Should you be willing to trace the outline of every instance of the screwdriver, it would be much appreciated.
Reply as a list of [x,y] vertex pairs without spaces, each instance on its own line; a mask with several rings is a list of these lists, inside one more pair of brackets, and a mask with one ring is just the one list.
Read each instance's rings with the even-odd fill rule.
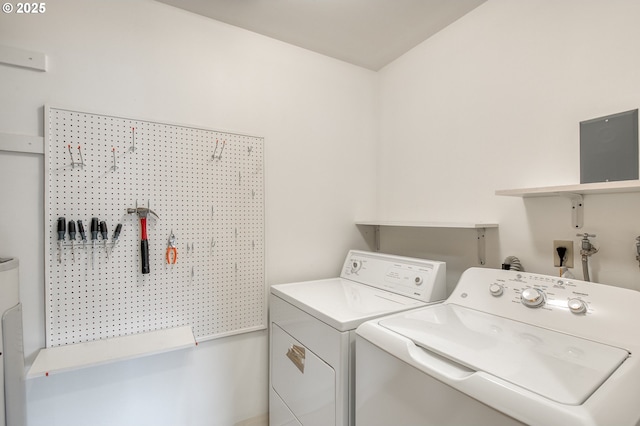
[[111,250],[113,251],[118,241],[119,236],[121,232],[122,227],[122,223],[118,223],[115,229],[113,236],[113,245]]
[[109,253],[107,249],[108,233],[107,226],[105,221],[101,221],[99,224],[99,229],[103,240],[105,251],[107,255],[108,260],[109,258]]
[[78,220],[77,223],[78,228],[78,232],[80,233],[82,241],[83,241],[83,249],[85,248],[85,244],[87,240],[86,235],[85,228],[84,228],[82,220]]
[[92,269],[94,269],[95,257],[95,241],[97,240],[98,236],[98,218],[94,217],[91,220],[90,230],[91,234],[92,244]]
[[57,225],[58,239],[58,262],[62,264],[62,257],[63,243],[65,239],[66,225],[66,221],[64,217],[59,217]]
[[74,220],[70,220],[68,224],[68,231],[72,249],[72,259],[74,263],[75,261],[75,250],[76,230],[76,224]]

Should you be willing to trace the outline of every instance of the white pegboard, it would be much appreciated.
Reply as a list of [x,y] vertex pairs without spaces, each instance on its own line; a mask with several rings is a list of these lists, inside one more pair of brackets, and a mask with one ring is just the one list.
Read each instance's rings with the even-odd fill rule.
[[[45,204],[46,344],[51,347],[186,325],[192,325],[197,341],[266,328],[267,307],[265,282],[263,138],[188,127],[45,107]],[[127,208],[136,207],[136,203],[156,212],[160,219],[148,218],[150,274],[141,274],[139,218],[126,213]],[[83,222],[87,235],[85,247],[77,234],[74,262],[68,232],[65,237],[62,262],[58,262],[57,217]],[[92,216],[107,223],[110,246],[117,223],[124,224],[119,240],[108,259],[101,236],[97,240],[93,268],[90,226]],[[169,235],[173,230],[179,255],[175,265],[167,265],[165,256]]]

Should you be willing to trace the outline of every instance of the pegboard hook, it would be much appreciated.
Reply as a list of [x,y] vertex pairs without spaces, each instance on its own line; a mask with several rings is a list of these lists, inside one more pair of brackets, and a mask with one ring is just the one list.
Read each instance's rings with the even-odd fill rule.
[[83,168],[84,164],[82,156],[82,153],[80,145],[78,145],[78,151],[80,159],[80,162],[75,162],[73,156],[72,150],[70,144],[68,144],[68,151],[70,155],[71,159],[71,163],[72,169],[76,167],[77,166],[81,168]]
[[113,159],[113,166],[111,168],[112,171],[116,171],[118,167],[117,168],[117,163],[115,151],[115,147],[112,147]]
[[131,127],[132,131],[132,144],[130,148],[129,149],[130,152],[134,152],[136,150],[135,145],[135,127]]
[[222,153],[226,144],[226,140],[223,140],[222,145],[221,143],[221,148],[219,153],[217,153],[218,149],[219,143],[218,139],[216,139],[216,145],[214,149],[214,154],[213,152],[212,159],[215,160],[221,160],[222,156]]

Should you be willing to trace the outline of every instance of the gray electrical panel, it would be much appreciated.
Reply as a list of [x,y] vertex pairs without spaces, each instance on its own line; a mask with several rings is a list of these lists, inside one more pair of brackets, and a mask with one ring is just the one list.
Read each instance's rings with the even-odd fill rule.
[[580,122],[580,183],[587,183],[630,180],[637,180],[639,175],[638,126],[638,109]]

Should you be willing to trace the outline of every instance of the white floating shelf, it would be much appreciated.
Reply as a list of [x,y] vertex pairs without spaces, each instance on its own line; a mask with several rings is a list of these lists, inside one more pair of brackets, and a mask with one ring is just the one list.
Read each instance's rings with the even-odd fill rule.
[[18,135],[14,134],[0,133],[0,151],[5,151],[26,153],[43,154],[44,152],[44,138],[39,136]]
[[603,182],[558,186],[500,190],[496,190],[495,194],[499,196],[509,196],[526,198],[537,197],[547,197],[558,196],[567,198],[571,201],[572,221],[572,226],[576,229],[580,229],[583,225],[584,195],[618,193],[629,193],[640,192],[640,180],[630,180],[626,181]]
[[400,227],[410,227],[433,228],[455,228],[470,229],[493,228],[497,228],[499,224],[493,223],[460,222],[429,222],[407,221],[377,221],[359,221],[355,225],[381,226]]
[[461,229],[475,229],[477,232],[477,243],[478,261],[480,265],[485,265],[486,261],[485,248],[485,232],[486,228],[497,228],[499,224],[495,223],[469,222],[430,222],[408,221],[397,221],[376,220],[372,221],[358,221],[355,225],[362,226],[373,226],[375,234],[375,242],[376,250],[380,251],[380,226],[395,227],[430,228]]
[[499,190],[495,191],[495,195],[502,196],[529,197],[544,197],[574,194],[585,195],[594,194],[621,193],[640,192],[640,180],[630,180],[626,181],[605,182],[595,183],[581,184],[558,186],[527,188]]
[[41,349],[27,374],[28,379],[110,363],[130,359],[153,355],[196,346],[196,342],[190,325],[176,328],[165,329],[125,336],[88,342]]
[[0,64],[10,65],[40,71],[47,71],[47,58],[45,54],[7,46],[0,46]]

